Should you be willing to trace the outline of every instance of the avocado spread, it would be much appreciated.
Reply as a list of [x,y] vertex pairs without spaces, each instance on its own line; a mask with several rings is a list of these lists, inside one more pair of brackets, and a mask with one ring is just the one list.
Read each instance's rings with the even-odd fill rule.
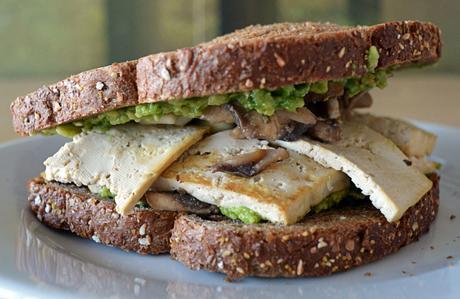
[[345,190],[338,191],[331,194],[324,199],[319,203],[316,205],[312,207],[312,212],[317,213],[327,210],[336,205],[349,194],[349,190],[345,188]]
[[373,72],[378,65],[379,58],[379,54],[377,49],[375,46],[371,46],[368,51],[367,56],[367,67],[369,71]]
[[220,207],[220,210],[222,214],[234,220],[239,220],[247,224],[251,224],[258,223],[262,220],[262,218],[259,214],[248,208],[246,207],[241,206],[237,207],[230,207],[228,208]]
[[101,196],[103,198],[109,199],[113,199],[115,197],[115,193],[114,195],[106,186],[103,186],[101,189],[100,193],[99,191],[99,196]]
[[[82,131],[87,131],[95,129],[102,131],[108,130],[112,126],[122,124],[133,121],[148,124],[159,120],[162,116],[171,115],[182,117],[197,118],[201,116],[207,107],[220,105],[234,101],[238,102],[247,110],[254,110],[261,114],[269,116],[282,109],[292,111],[304,106],[304,96],[310,92],[320,94],[328,93],[328,81],[317,81],[319,82],[284,86],[275,90],[257,89],[252,91],[177,100],[143,104],[118,109],[52,128],[40,131],[41,134],[48,135],[58,134],[70,138]],[[347,95],[351,97],[374,87],[385,88],[386,81],[391,72],[390,70],[376,70],[368,73],[361,77],[354,77],[335,81],[343,84]],[[370,47],[368,54],[368,68],[373,70],[378,62],[378,53],[375,47]]]
[[[106,186],[103,186],[101,189],[100,193],[99,191],[99,196],[104,200],[110,201],[113,202],[116,195],[117,194],[113,194]],[[139,200],[135,205],[136,208],[147,208],[150,206],[143,200]]]

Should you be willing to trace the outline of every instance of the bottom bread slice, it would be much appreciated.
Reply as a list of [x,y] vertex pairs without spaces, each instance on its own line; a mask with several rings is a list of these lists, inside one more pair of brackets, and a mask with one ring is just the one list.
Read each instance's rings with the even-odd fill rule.
[[230,280],[246,276],[281,277],[320,276],[347,270],[379,259],[398,250],[402,247],[417,240],[420,236],[428,231],[437,214],[439,203],[439,177],[435,174],[428,176],[434,183],[432,189],[415,205],[408,210],[398,222],[388,223],[378,210],[370,206],[338,209],[313,215],[308,215],[298,224],[287,226],[268,224],[244,224],[227,220],[208,220],[192,215],[184,215],[177,218],[171,237],[171,256],[194,270],[202,269],[225,273]]
[[134,251],[140,254],[157,254],[169,252],[169,241],[174,222],[179,213],[168,211],[156,211],[145,208],[135,208],[134,212],[127,216],[123,216],[117,213],[113,202],[102,199],[91,193],[85,188],[51,182],[46,182],[39,177],[29,182],[29,195],[28,200],[32,210],[40,221],[50,227],[57,229],[68,230],[81,237],[88,238],[106,245],[117,247],[127,251]]

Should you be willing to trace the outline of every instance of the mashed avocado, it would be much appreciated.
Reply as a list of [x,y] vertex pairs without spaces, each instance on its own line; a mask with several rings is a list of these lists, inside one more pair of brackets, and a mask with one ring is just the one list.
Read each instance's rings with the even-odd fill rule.
[[379,70],[373,73],[369,73],[360,78],[350,78],[345,81],[345,88],[347,92],[349,97],[352,97],[362,92],[370,89],[376,87],[382,89],[386,86],[388,77],[391,73],[388,71]]
[[377,48],[375,46],[371,46],[368,51],[367,58],[367,67],[369,71],[373,72],[378,65],[379,55]]
[[312,207],[312,211],[315,213],[318,213],[322,211],[327,210],[336,205],[349,194],[349,190],[345,188],[345,190],[338,191],[331,194],[320,202],[320,203]]
[[220,207],[220,210],[222,214],[234,220],[239,220],[247,224],[251,224],[258,223],[262,220],[262,217],[257,213],[246,207],[240,206],[238,207],[232,207],[228,208]]
[[[97,130],[104,131],[115,125],[123,124],[132,121],[145,124],[153,123],[165,115],[172,115],[180,117],[199,118],[207,107],[220,105],[234,101],[238,102],[247,110],[254,110],[261,114],[269,116],[282,109],[292,111],[304,106],[304,96],[310,92],[321,94],[327,93],[329,81],[320,81],[314,83],[291,85],[273,90],[259,89],[247,92],[233,93],[228,94],[160,102],[143,104],[122,108],[104,113],[81,120],[40,131],[41,134],[49,135],[58,134],[71,138],[82,131]],[[334,81],[344,84],[345,91],[350,97],[377,86],[381,88],[385,87],[387,78],[391,71],[380,70],[366,74],[362,77],[355,77]],[[369,66],[376,65],[375,58],[378,63],[378,51],[369,49]]]
[[[99,191],[99,196],[102,197],[103,200],[107,200],[113,202],[116,195],[111,192],[106,186],[103,186],[101,189],[100,193]],[[135,205],[136,208],[149,208],[149,204],[142,200],[139,200]]]
[[109,199],[113,199],[115,197],[115,193],[114,195],[106,186],[103,186],[100,191],[99,194],[101,197]]

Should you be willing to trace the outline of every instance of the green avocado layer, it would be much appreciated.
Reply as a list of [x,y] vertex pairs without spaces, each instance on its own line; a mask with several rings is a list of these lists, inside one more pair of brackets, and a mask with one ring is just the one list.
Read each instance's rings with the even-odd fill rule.
[[115,197],[115,193],[114,195],[106,186],[103,186],[101,189],[100,193],[99,191],[99,196],[100,196],[107,199],[113,199]]
[[251,224],[258,223],[263,219],[258,213],[246,207],[242,206],[237,206],[239,207],[227,207],[229,208],[221,207],[219,208],[221,213],[231,219],[235,220],[239,220],[247,224]]
[[[290,85],[273,90],[259,89],[247,92],[232,93],[223,95],[217,95],[170,101],[142,104],[118,109],[52,128],[40,131],[41,134],[48,135],[59,134],[70,138],[82,131],[87,131],[95,129],[102,131],[108,130],[112,126],[122,124],[133,121],[145,124],[153,123],[166,115],[174,115],[180,117],[198,118],[202,115],[207,107],[220,105],[234,101],[238,102],[247,110],[254,110],[261,114],[269,116],[282,109],[292,111],[304,106],[304,96],[310,92],[321,94],[328,93],[328,81],[320,81],[313,83]],[[368,73],[362,77],[357,77],[333,81],[342,83],[348,96],[352,96],[375,87],[384,88],[391,71],[379,70]],[[370,60],[373,51],[369,50],[368,68],[376,64]]]
[[314,213],[318,213],[329,209],[334,206],[338,204],[349,194],[349,190],[345,188],[345,190],[338,191],[331,194],[319,203],[311,208]]

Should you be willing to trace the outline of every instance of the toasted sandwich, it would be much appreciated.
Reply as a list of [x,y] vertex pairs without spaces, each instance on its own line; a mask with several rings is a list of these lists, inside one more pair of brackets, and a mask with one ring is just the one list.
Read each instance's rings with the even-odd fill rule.
[[280,277],[320,276],[346,270],[381,258],[416,240],[429,229],[436,216],[439,203],[439,165],[429,159],[436,143],[436,136],[403,120],[363,113],[358,110],[372,105],[371,88],[385,88],[388,78],[408,67],[434,64],[441,56],[440,30],[434,24],[415,21],[402,21],[369,26],[348,27],[327,23],[289,23],[250,26],[199,45],[86,71],[18,98],[11,105],[14,129],[21,135],[61,135],[72,138],[44,162],[44,171],[29,182],[29,205],[39,220],[51,228],[66,230],[99,243],[143,254],[170,253],[173,258],[192,268],[225,273],[230,280],[247,276]]

